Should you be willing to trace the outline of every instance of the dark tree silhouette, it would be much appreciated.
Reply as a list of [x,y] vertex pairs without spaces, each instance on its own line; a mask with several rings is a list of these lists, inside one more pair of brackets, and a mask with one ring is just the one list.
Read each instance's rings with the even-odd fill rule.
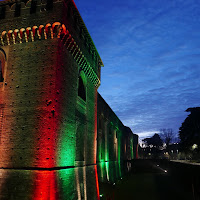
[[159,135],[160,134],[154,134],[151,138],[147,138],[143,139],[143,140],[147,146],[153,145],[151,146],[158,148],[162,146],[163,144],[163,142]]
[[154,134],[151,138],[147,138],[143,139],[143,141],[146,145],[146,147],[144,149],[144,157],[149,158],[160,158],[162,153],[161,147],[163,146],[163,142],[159,135],[160,134]]
[[195,143],[198,147],[195,151],[199,151],[200,143],[200,107],[196,107],[192,108],[189,108],[185,111],[190,113],[186,119],[184,121],[179,129],[180,144],[181,146],[182,151],[187,152],[189,152],[193,151],[192,147]]

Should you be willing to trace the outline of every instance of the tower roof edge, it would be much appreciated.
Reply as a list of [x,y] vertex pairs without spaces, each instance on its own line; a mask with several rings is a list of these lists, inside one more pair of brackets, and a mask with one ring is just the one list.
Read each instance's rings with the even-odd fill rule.
[[72,2],[77,15],[78,15],[79,19],[80,19],[81,25],[84,30],[85,33],[87,37],[90,41],[93,47],[93,50],[95,50],[99,58],[100,62],[100,66],[102,66],[103,68],[104,65],[102,60],[99,54],[93,41],[85,24],[76,5],[74,1],[75,0],[67,0],[65,1],[70,1]]

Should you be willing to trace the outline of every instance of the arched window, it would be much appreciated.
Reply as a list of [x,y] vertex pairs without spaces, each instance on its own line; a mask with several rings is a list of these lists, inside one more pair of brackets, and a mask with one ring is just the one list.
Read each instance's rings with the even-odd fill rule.
[[85,101],[86,101],[86,89],[85,84],[83,78],[86,78],[82,76],[84,75],[82,74],[81,73],[79,77],[78,90],[78,96]]
[[0,82],[3,82],[4,80],[4,75],[5,61],[5,54],[1,49],[0,51]]
[[3,80],[3,69],[1,59],[0,62],[0,82],[3,82],[4,78]]

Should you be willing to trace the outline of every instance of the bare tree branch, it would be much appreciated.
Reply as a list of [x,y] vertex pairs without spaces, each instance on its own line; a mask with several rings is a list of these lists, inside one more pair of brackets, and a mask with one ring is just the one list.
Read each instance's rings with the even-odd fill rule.
[[172,141],[175,136],[175,134],[171,128],[168,129],[164,128],[162,129],[160,129],[160,136],[166,144],[167,148],[168,146]]

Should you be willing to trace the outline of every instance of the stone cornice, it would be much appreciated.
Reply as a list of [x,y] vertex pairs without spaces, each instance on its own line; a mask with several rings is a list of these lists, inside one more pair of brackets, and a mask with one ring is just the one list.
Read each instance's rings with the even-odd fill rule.
[[43,13],[48,12],[54,9],[58,4],[62,4],[67,7],[66,8],[66,12],[67,10],[68,4],[70,7],[72,11],[73,9],[73,15],[79,23],[80,28],[83,30],[83,34],[86,39],[87,37],[87,40],[91,49],[92,53],[93,54],[98,57],[99,66],[103,66],[103,63],[96,48],[92,39],[88,31],[80,14],[74,2],[74,0],[36,0],[38,1],[30,0],[3,0],[5,1],[0,1],[0,20],[3,19],[15,19],[16,17],[20,17],[25,18],[30,15],[34,13],[40,14]]
[[51,25],[50,23],[44,25],[29,27],[18,29],[6,31],[3,31],[0,35],[0,45],[3,46],[15,45],[16,44],[32,42],[40,40],[44,40],[57,38],[60,39],[63,44],[69,52],[70,52],[74,59],[87,76],[97,88],[100,86],[100,80],[98,76],[90,65],[83,53],[74,39],[67,29],[65,25],[60,23],[61,22],[56,22]]

